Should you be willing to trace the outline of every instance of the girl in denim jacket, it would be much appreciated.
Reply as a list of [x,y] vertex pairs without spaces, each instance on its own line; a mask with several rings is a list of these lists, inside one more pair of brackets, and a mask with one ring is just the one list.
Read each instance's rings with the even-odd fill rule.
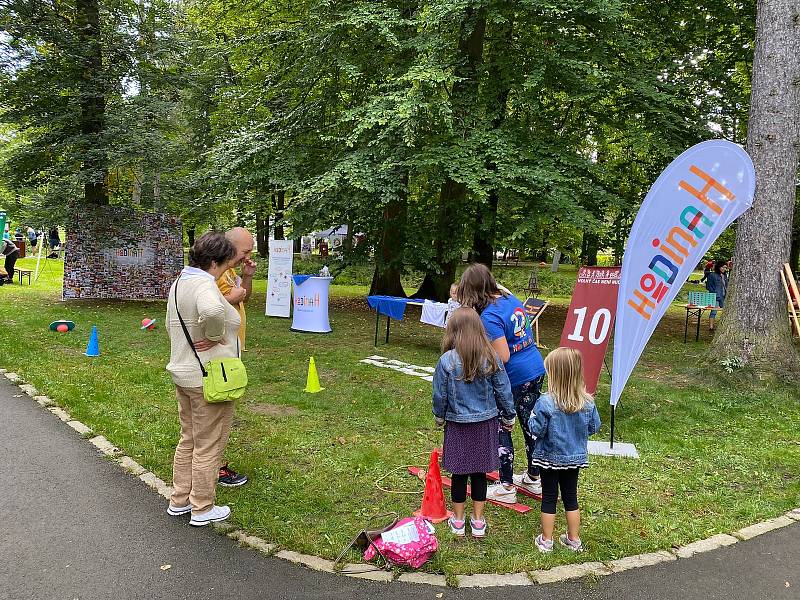
[[529,425],[531,433],[537,439],[532,462],[540,467],[542,484],[541,523],[542,532],[534,541],[540,552],[551,552],[553,548],[553,536],[559,486],[567,522],[567,533],[560,536],[559,542],[571,551],[580,552],[583,548],[579,535],[580,514],[577,496],[577,488],[580,468],[588,467],[587,441],[589,436],[597,432],[601,425],[598,411],[591,396],[586,392],[583,376],[581,352],[571,348],[559,347],[549,353],[544,362],[548,380],[548,392],[540,397],[536,406],[536,414],[531,419]]
[[487,487],[487,473],[499,468],[498,427],[513,428],[515,411],[510,383],[502,363],[490,345],[479,316],[472,308],[458,308],[453,313],[447,324],[442,346],[443,353],[436,367],[433,380],[433,411],[437,424],[445,426],[443,468],[452,473],[452,486],[451,490],[454,516],[449,519],[450,530],[457,536],[464,537],[466,526],[465,506],[468,480],[470,478],[473,512],[469,521],[472,537],[483,538],[487,532],[484,515]]

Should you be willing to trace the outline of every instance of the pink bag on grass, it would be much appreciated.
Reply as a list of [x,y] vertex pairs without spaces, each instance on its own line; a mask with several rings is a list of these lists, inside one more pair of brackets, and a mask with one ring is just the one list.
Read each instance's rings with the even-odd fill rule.
[[364,553],[365,560],[370,561],[379,553],[390,563],[397,566],[408,566],[416,569],[426,563],[438,549],[438,541],[435,535],[435,528],[422,517],[414,517],[400,520],[391,530],[383,533],[372,542]]

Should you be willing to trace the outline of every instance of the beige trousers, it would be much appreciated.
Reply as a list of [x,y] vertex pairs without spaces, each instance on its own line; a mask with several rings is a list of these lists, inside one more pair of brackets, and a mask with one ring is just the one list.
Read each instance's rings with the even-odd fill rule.
[[204,399],[202,387],[194,388],[176,387],[181,433],[175,452],[173,466],[173,491],[170,502],[173,506],[182,507],[191,502],[193,514],[200,514],[208,511],[214,506],[219,471],[224,450],[227,444],[234,410],[234,402],[209,403]]

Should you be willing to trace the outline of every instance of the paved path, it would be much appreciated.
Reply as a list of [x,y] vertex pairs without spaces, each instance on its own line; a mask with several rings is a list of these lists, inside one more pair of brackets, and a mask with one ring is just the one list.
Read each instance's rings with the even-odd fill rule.
[[[208,528],[192,529],[185,520],[165,515],[165,500],[107,459],[63,423],[0,376],[0,600],[72,600],[297,599],[306,598],[406,600],[417,598],[434,599],[441,592],[444,598],[526,600],[544,598],[619,599],[744,600],[800,598],[800,524],[693,558],[599,578],[593,582],[577,582],[533,587],[458,590],[398,583],[377,583],[320,573],[247,549]],[[173,565],[167,572],[159,569],[164,563]]]

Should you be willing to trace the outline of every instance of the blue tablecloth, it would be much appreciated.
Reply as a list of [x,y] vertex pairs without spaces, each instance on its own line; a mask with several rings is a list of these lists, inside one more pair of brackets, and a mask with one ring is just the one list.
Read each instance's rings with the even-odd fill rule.
[[367,297],[367,301],[371,309],[375,310],[379,313],[398,321],[403,320],[407,304],[410,300],[405,298],[379,295]]

